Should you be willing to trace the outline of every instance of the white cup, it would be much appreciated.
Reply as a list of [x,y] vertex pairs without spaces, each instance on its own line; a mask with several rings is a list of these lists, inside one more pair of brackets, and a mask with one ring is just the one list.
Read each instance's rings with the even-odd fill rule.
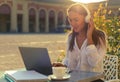
[[53,72],[53,76],[54,74],[57,78],[61,78],[66,74],[67,68],[66,67],[52,67]]

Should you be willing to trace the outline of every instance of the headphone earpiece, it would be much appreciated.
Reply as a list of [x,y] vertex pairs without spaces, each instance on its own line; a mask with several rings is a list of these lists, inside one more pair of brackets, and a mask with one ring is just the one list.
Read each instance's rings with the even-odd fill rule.
[[85,22],[88,23],[89,23],[91,16],[89,15],[88,14],[85,18]]
[[82,5],[85,10],[86,10],[87,14],[87,16],[85,18],[85,22],[88,23],[89,23],[91,17],[90,12],[86,6],[84,5]]

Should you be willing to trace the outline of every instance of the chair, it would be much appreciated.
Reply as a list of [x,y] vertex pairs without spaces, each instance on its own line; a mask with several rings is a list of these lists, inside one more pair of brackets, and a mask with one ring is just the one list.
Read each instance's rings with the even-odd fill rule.
[[103,60],[104,70],[104,78],[105,82],[120,82],[120,80],[118,78],[118,56],[114,55],[106,55],[104,61]]

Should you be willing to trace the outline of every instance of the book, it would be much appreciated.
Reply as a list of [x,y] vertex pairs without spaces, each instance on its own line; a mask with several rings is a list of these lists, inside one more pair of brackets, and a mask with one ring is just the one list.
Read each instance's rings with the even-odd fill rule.
[[5,71],[5,78],[10,82],[47,82],[48,80],[48,76],[44,75],[33,70],[29,71]]

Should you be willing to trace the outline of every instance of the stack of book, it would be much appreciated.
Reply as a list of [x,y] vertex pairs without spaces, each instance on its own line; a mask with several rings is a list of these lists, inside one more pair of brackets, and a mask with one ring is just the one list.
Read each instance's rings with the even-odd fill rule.
[[6,71],[5,74],[5,79],[6,79],[10,82],[47,82],[48,80],[48,76],[46,76],[37,72],[33,70],[31,71]]

